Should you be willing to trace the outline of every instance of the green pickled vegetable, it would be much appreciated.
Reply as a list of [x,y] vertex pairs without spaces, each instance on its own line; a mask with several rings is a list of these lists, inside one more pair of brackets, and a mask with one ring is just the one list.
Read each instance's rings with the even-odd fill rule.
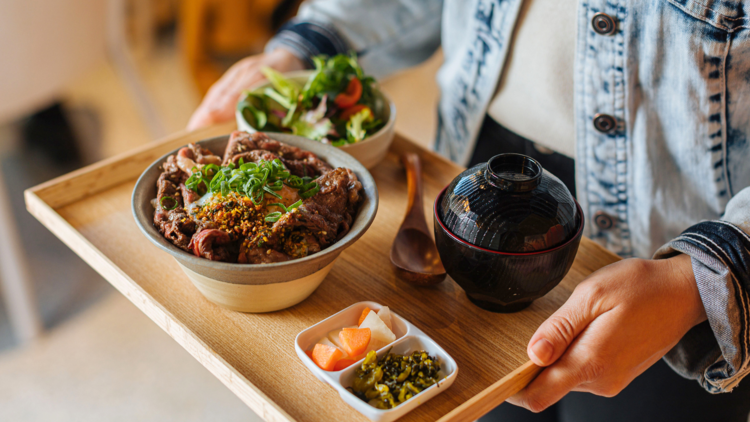
[[355,376],[352,386],[348,389],[355,395],[375,408],[384,409],[391,409],[408,400],[438,382],[440,369],[440,365],[436,358],[431,357],[425,351],[416,351],[409,355],[399,355],[391,353],[387,353],[386,357],[379,361],[375,351],[370,351],[361,365],[355,372]]

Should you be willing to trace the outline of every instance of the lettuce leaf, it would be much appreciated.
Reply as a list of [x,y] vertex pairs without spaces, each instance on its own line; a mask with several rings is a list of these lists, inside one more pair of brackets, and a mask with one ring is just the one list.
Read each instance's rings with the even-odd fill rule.
[[293,133],[311,139],[320,141],[330,133],[333,128],[333,124],[330,119],[325,117],[327,109],[327,96],[324,95],[319,104],[315,109],[308,111],[301,115],[299,119],[290,124]]
[[284,108],[288,109],[292,108],[293,104],[297,104],[292,102],[286,97],[279,93],[271,87],[267,87],[262,93],[275,101]]
[[329,98],[333,98],[339,93],[345,91],[351,75],[355,76],[362,81],[366,79],[364,72],[357,62],[356,56],[353,52],[350,56],[342,54],[329,58],[322,56],[313,57],[313,61],[315,65],[315,70],[302,89],[301,101],[304,106],[308,107],[312,106],[312,100],[323,95],[328,95]]
[[296,135],[302,136],[314,140],[319,141],[327,136],[333,125],[329,118],[325,118],[315,123],[311,123],[301,119],[294,122],[290,125],[293,133]]
[[[286,78],[279,72],[269,67],[261,67],[261,72],[268,80],[278,95],[285,98],[281,101],[277,98],[271,97],[282,105],[289,105],[285,108],[290,108],[292,103],[296,103],[302,88],[300,85],[293,81]],[[268,90],[266,90],[266,95],[268,95]]]
[[238,103],[237,108],[249,124],[254,128],[258,130],[263,130],[267,123],[268,117],[265,111],[263,111],[264,107],[264,101],[262,96],[248,92],[240,102]]

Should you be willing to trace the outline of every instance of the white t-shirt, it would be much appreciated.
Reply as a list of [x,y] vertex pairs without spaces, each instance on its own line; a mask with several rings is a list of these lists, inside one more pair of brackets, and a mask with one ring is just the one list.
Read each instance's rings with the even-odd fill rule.
[[490,104],[488,113],[497,122],[508,129],[538,144],[570,157],[575,158],[574,105],[574,60],[576,40],[576,14],[577,2],[573,0],[525,0],[520,13],[509,55],[494,98]]

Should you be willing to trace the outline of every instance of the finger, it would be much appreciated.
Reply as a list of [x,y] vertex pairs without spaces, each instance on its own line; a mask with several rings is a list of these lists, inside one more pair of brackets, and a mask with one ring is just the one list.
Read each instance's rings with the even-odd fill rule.
[[597,369],[581,370],[582,366],[587,362],[579,362],[574,358],[565,355],[560,361],[545,369],[524,389],[507,400],[511,404],[525,408],[535,413],[540,412],[555,404],[568,393],[586,381],[587,375],[582,375],[588,371],[597,371]]
[[579,286],[561,308],[551,316],[540,326],[532,337],[527,348],[528,357],[536,364],[540,366],[549,366],[559,359],[574,340],[598,315],[592,302],[595,298],[587,292],[585,287]]
[[258,70],[254,69],[246,69],[247,74],[242,77],[235,72],[228,72],[222,79],[212,86],[199,107],[194,113],[188,124],[188,129],[191,130],[216,123],[232,120],[234,116],[236,105],[243,91],[265,78]]
[[202,108],[198,108],[193,114],[190,119],[186,127],[190,131],[214,124],[215,123],[210,112],[207,111]]
[[539,412],[554,404],[571,391],[575,390],[590,391],[586,389],[589,384],[597,382],[602,378],[605,372],[605,365],[597,353],[602,347],[602,343],[608,337],[600,338],[601,332],[612,332],[613,318],[604,316],[583,330],[570,345],[566,352],[552,365],[543,370],[526,388],[508,400],[514,404],[528,409],[534,412]]
[[230,120],[233,118],[234,114],[235,105],[239,98],[241,91],[233,92],[229,90],[225,90],[221,95],[212,95],[209,93],[193,114],[190,119],[187,126],[188,130],[192,130],[213,124]]
[[222,100],[224,93],[227,89],[226,86],[229,82],[222,78],[213,85],[209,90],[199,106],[192,115],[187,126],[187,130],[193,130],[216,123],[217,119],[216,115],[220,109],[224,106],[224,100]]
[[612,397],[618,394],[634,380],[662,358],[672,348],[665,348],[655,353],[639,364],[631,368],[624,368],[628,365],[617,365],[618,369],[614,371],[606,371],[607,373],[595,380],[582,383],[570,391],[593,393],[593,394],[605,397]]

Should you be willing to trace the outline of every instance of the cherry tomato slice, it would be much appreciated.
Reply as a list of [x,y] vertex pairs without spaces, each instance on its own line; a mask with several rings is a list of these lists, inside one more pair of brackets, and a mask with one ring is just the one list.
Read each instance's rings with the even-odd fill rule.
[[338,94],[334,100],[334,102],[338,107],[343,108],[351,107],[357,103],[361,97],[362,93],[362,85],[357,77],[353,77],[348,84],[345,92]]

